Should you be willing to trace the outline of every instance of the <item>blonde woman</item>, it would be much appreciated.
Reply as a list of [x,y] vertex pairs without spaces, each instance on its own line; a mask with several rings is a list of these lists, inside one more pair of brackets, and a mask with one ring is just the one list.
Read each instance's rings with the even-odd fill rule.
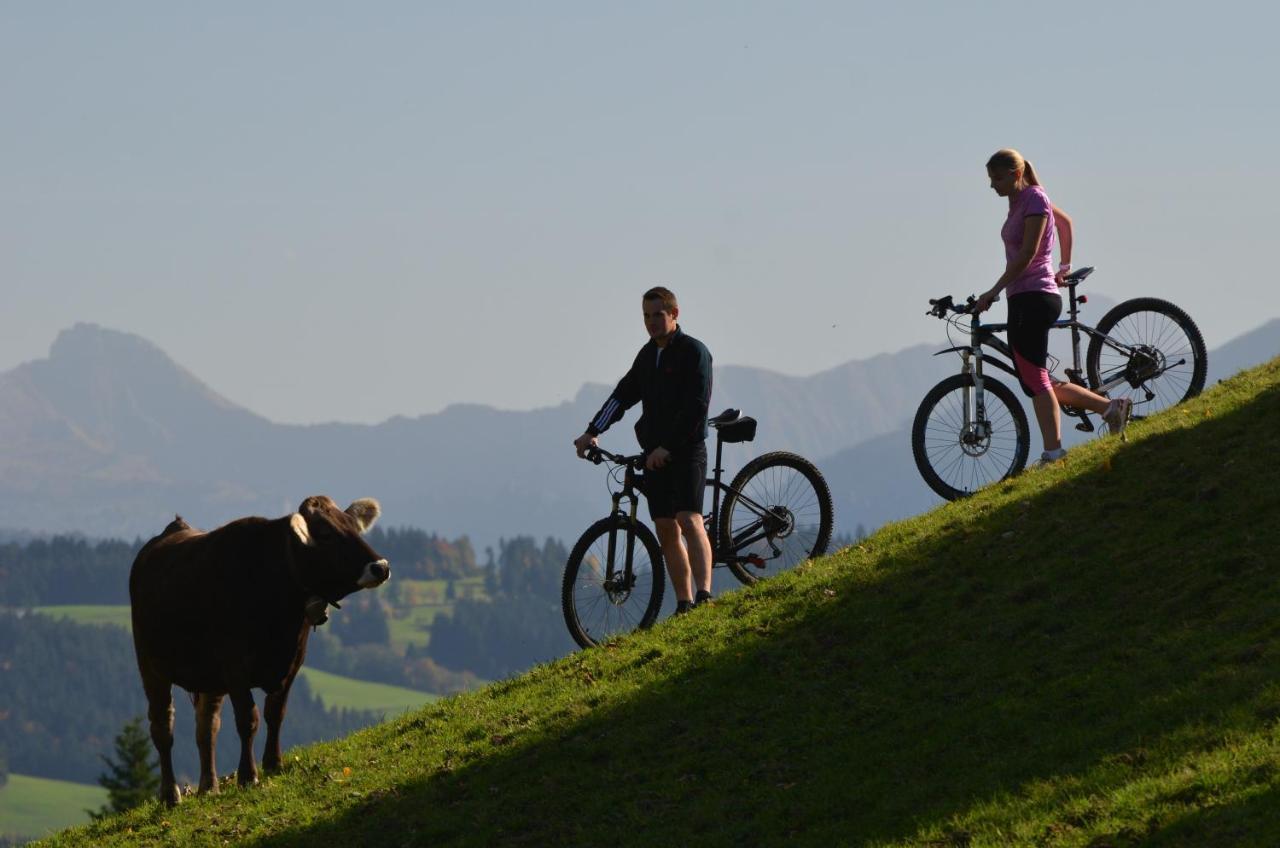
[[[1008,295],[1008,338],[1023,389],[1030,396],[1044,444],[1041,465],[1064,458],[1066,452],[1061,443],[1060,403],[1099,413],[1113,435],[1124,431],[1133,402],[1126,398],[1110,400],[1083,387],[1052,379],[1047,370],[1048,332],[1063,310],[1058,285],[1071,268],[1072,219],[1051,203],[1030,162],[1014,149],[1001,149],[991,156],[986,165],[992,189],[1000,196],[1008,198],[1009,211],[1001,232],[1006,258],[1005,271],[991,288],[977,299],[976,311],[983,312],[1004,292]],[[1056,275],[1051,260],[1056,232],[1060,246],[1060,264]]]

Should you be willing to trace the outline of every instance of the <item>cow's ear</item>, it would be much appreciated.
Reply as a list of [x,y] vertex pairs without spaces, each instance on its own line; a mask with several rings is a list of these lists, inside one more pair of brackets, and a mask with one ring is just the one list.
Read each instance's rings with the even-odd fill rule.
[[299,513],[293,513],[290,519],[291,528],[302,544],[309,546],[314,544],[308,529],[305,518]]
[[362,533],[367,532],[377,520],[381,512],[379,503],[371,498],[363,498],[355,501],[345,510],[358,524]]

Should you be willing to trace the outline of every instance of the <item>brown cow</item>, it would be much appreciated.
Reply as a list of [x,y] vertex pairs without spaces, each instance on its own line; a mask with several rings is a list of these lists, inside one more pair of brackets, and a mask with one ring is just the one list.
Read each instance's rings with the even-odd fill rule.
[[241,745],[238,779],[241,786],[258,782],[252,744],[260,720],[251,689],[259,688],[268,693],[263,707],[268,731],[262,766],[270,773],[281,765],[280,730],[290,687],[303,661],[311,625],[322,620],[325,602],[334,603],[359,589],[376,587],[389,579],[390,567],[362,538],[381,512],[376,500],[358,499],[343,512],[326,496],[307,497],[297,513],[278,519],[244,518],[207,533],[191,527],[179,517],[139,551],[129,576],[135,649],[148,704],[151,736],[160,758],[162,800],[172,806],[180,801],[172,766],[174,712],[171,689],[174,683],[192,693],[196,708],[197,740],[200,756],[199,791],[217,791],[214,751],[223,696],[230,695]]

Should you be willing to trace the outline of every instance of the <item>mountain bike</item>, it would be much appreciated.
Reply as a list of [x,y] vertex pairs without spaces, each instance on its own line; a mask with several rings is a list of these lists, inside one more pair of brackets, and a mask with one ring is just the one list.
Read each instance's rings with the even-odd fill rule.
[[[965,305],[956,305],[950,296],[931,301],[927,314],[947,321],[949,341],[951,327],[969,335],[969,342],[936,353],[959,353],[961,372],[940,382],[927,393],[916,414],[912,430],[912,447],[916,465],[930,488],[949,501],[969,494],[982,486],[1015,475],[1025,467],[1030,441],[1026,413],[1012,391],[998,380],[983,375],[987,364],[1018,378],[1010,347],[995,334],[1007,331],[1007,324],[982,324],[973,309],[976,299],[971,295]],[[1133,418],[1142,418],[1201,393],[1206,379],[1207,355],[1201,333],[1186,312],[1165,300],[1141,297],[1117,304],[1093,328],[1078,320],[1079,305],[1087,302],[1087,296],[1077,294],[1077,286],[1095,270],[1086,266],[1066,277],[1068,316],[1055,322],[1053,329],[1071,330],[1072,367],[1064,370],[1068,380],[1109,398],[1128,397],[1133,403]],[[1095,432],[1089,411],[1064,405],[1063,414],[1079,419],[1077,430]],[[1081,336],[1089,337],[1082,370]],[[988,349],[1002,355],[1008,362],[989,354]]]
[[[753,441],[758,422],[732,408],[707,422],[716,433],[715,468],[707,482],[713,497],[711,512],[702,517],[712,548],[713,567],[727,567],[741,583],[750,584],[826,552],[833,528],[832,498],[823,476],[811,462],[791,452],[768,452],[749,461],[727,485],[721,481],[723,444]],[[570,553],[563,577],[562,608],[568,630],[579,646],[590,647],[616,634],[652,626],[660,611],[666,580],[663,556],[654,532],[637,518],[638,494],[643,493],[645,455],[622,456],[594,446],[585,457],[596,464],[608,462],[612,512],[585,530]]]

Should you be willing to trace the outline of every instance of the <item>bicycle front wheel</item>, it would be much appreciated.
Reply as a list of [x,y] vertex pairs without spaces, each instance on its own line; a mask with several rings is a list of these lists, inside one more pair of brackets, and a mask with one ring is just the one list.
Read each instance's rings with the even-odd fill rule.
[[[1027,418],[1021,404],[1005,385],[991,378],[983,378],[985,415],[980,420],[974,408],[974,378],[968,374],[958,374],[944,380],[931,389],[919,407],[912,427],[912,448],[917,467],[930,488],[945,499],[952,500],[971,494],[983,486],[1016,474],[1025,467],[1030,444]],[[966,400],[970,413],[966,419]]]
[[731,572],[746,585],[790,568],[799,562],[826,553],[833,527],[833,511],[831,495],[825,479],[814,465],[800,456],[785,452],[772,452],[753,459],[733,479],[719,519],[719,555],[726,559]]
[[1202,392],[1206,378],[1207,354],[1199,329],[1184,311],[1169,302],[1154,298],[1138,298],[1118,304],[1102,318],[1097,327],[1098,335],[1091,334],[1086,356],[1087,372],[1091,387],[1113,398],[1127,397],[1133,401],[1133,413],[1142,416],[1154,414]]
[[[664,562],[658,542],[649,528],[619,515],[612,515],[594,523],[580,538],[569,555],[562,584],[562,608],[566,624],[572,637],[582,647],[592,647],[612,636],[651,626],[660,612],[665,584]],[[626,569],[629,558],[632,568]]]

